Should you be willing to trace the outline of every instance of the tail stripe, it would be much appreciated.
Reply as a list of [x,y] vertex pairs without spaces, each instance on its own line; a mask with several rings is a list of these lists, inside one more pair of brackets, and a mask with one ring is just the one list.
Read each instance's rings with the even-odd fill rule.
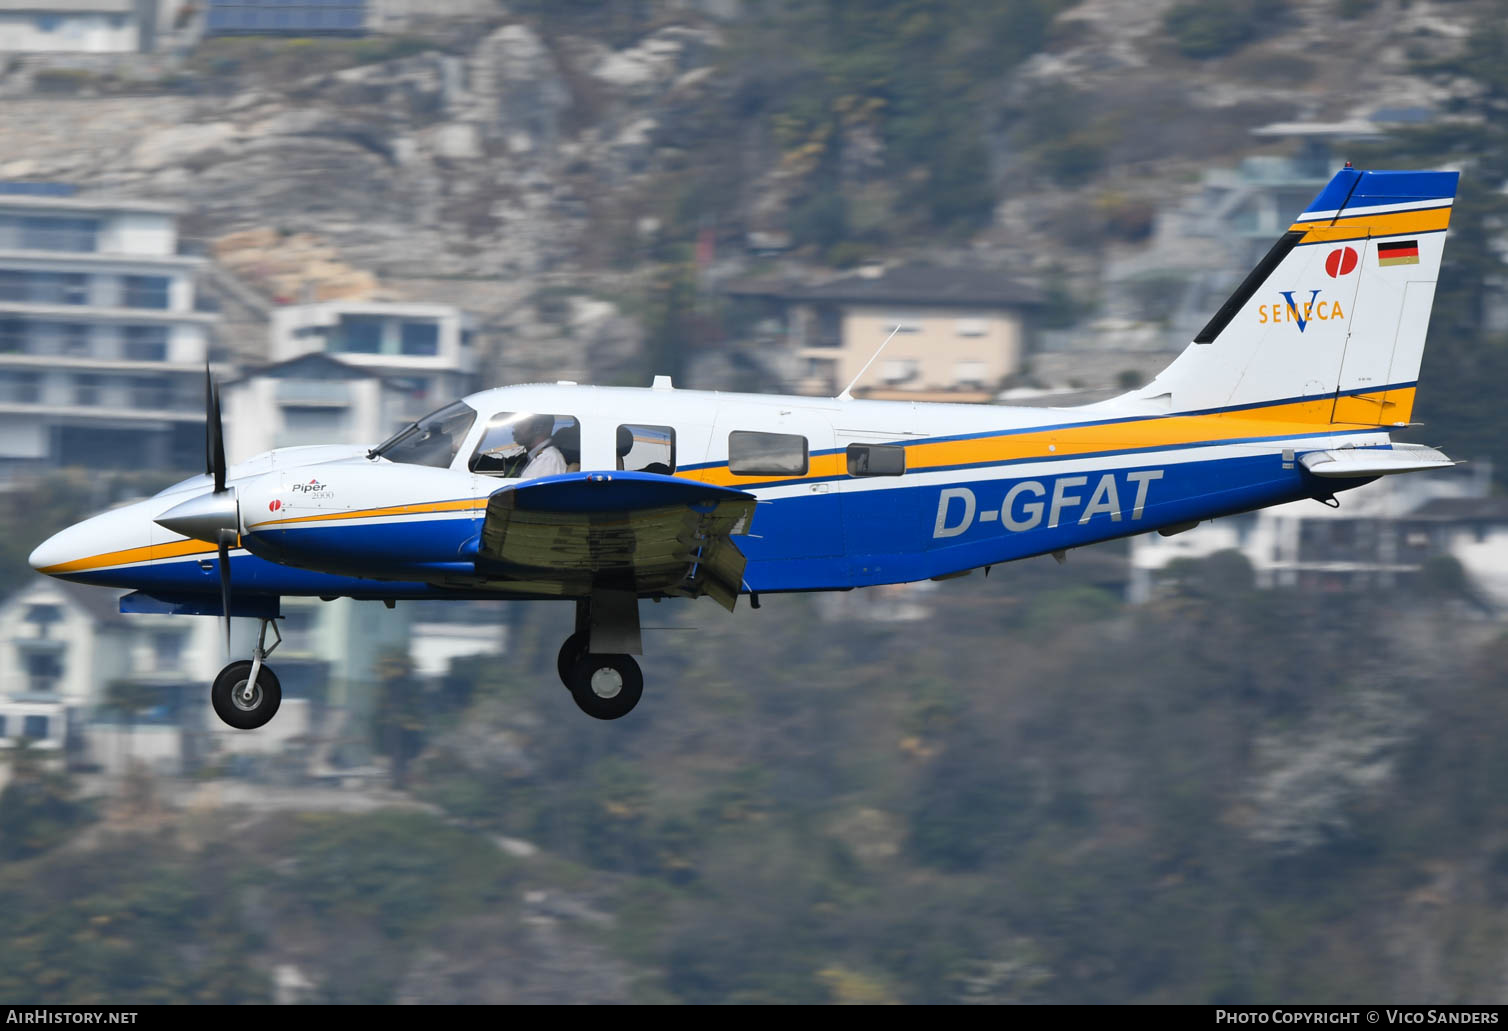
[[1284,259],[1305,236],[1303,230],[1290,230],[1281,237],[1226,301],[1194,339],[1195,344],[1207,344],[1213,342],[1225,327],[1245,305]]

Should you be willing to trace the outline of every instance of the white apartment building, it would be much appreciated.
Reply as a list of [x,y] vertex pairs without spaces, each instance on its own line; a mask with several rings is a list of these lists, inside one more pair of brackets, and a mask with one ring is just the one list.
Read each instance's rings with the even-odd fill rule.
[[71,196],[65,189],[38,193],[35,184],[0,184],[0,476],[33,467],[80,465],[92,468],[196,468],[203,463],[203,374],[218,316],[196,308],[195,281],[206,259],[180,252],[176,224],[181,209],[167,204]]
[[402,382],[319,352],[261,368],[221,385],[228,461],[234,463],[275,448],[311,445],[348,444],[376,445],[400,426],[435,408],[426,400],[416,400]]
[[339,300],[281,307],[272,312],[268,357],[276,363],[315,353],[328,354],[353,367],[383,375],[408,396],[412,419],[477,389],[478,358],[474,341],[473,317],[453,306],[444,304]]
[[[285,696],[277,720],[255,735],[226,728],[209,706],[209,687],[215,675],[228,662],[220,619],[118,611],[121,592],[38,577],[0,604],[0,751],[24,737],[44,751],[66,753],[70,761],[121,774],[133,762],[165,774],[180,774],[202,763],[239,755],[275,753],[308,738],[327,689],[328,663],[294,655],[277,666]],[[233,620],[232,654],[241,658],[249,654],[256,621]],[[122,711],[120,701],[129,700],[131,708]]]
[[0,0],[0,53],[53,52],[118,53],[143,50],[142,19],[155,16],[155,5],[143,5],[137,0]]

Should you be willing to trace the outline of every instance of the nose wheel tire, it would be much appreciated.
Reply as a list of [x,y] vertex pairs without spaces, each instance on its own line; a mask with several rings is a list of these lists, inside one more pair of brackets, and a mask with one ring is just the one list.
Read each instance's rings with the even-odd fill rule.
[[281,686],[277,677],[265,663],[259,671],[255,683],[249,682],[252,661],[242,660],[230,664],[220,671],[212,685],[211,702],[221,720],[232,728],[249,730],[263,727],[277,713],[281,700]]
[[628,654],[589,654],[581,655],[572,666],[566,682],[578,707],[588,715],[601,720],[612,720],[624,716],[637,705],[643,690],[643,677],[637,662]]

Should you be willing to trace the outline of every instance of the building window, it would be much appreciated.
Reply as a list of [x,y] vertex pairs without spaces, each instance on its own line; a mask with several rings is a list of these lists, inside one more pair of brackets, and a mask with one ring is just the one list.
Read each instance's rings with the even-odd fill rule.
[[4,714],[0,714],[0,740],[6,739],[8,737],[7,732],[7,719]]
[[963,337],[979,337],[987,335],[988,328],[986,319],[975,318],[969,319],[956,320],[956,335]]
[[0,319],[0,353],[18,353],[24,350],[27,336],[27,320],[11,318],[9,319]]
[[817,358],[807,358],[806,363],[806,379],[816,381],[821,384],[820,389],[830,392],[835,392],[836,386],[837,363],[835,359]]
[[38,372],[9,370],[0,374],[0,401],[15,403],[35,404],[41,402],[41,376]]
[[171,409],[173,392],[170,381],[165,378],[153,377],[130,377],[130,385],[131,407],[138,409]]
[[754,476],[789,475],[801,476],[807,474],[809,463],[808,441],[804,436],[750,431],[732,431],[729,436],[729,469],[733,475]]
[[47,650],[26,651],[24,659],[29,691],[34,694],[43,694],[52,693],[56,691],[63,672],[61,659],[58,652]]
[[164,326],[140,325],[132,325],[124,328],[123,339],[123,352],[126,360],[137,361],[162,362],[167,358],[168,329]]
[[9,270],[0,270],[0,300],[16,301],[25,303],[82,305],[88,303],[88,279],[84,274]]
[[882,368],[882,377],[887,384],[898,384],[907,382],[919,376],[919,361],[915,359],[892,359],[885,362]]
[[343,316],[340,321],[340,332],[331,336],[331,350],[350,353],[377,354],[382,352],[383,326],[384,320],[378,317],[366,316]]
[[401,354],[411,356],[433,356],[439,354],[439,325],[434,322],[422,322],[406,321],[401,324]]
[[124,276],[123,306],[131,308],[143,308],[164,310],[169,308],[169,297],[170,281],[168,277],[154,276]]
[[98,219],[38,216],[0,215],[0,250],[12,249],[75,252],[97,251]]
[[815,335],[811,345],[821,347],[840,347],[842,342],[842,313],[837,307],[825,306],[817,309]]
[[50,627],[54,624],[61,622],[63,617],[61,607],[55,604],[32,604],[27,607],[25,621],[37,627],[37,637],[46,638],[50,636]]
[[617,469],[671,475],[675,472],[675,430],[667,426],[639,425],[619,425],[616,436]]
[[23,720],[23,736],[29,739],[40,741],[47,739],[49,730],[49,717],[41,715],[26,715]]
[[96,406],[100,404],[100,391],[101,377],[95,374],[76,374],[73,378],[75,404],[82,406]]
[[154,669],[159,672],[170,672],[178,670],[182,662],[185,634],[179,631],[157,633],[153,638],[153,649]]
[[905,447],[889,445],[870,445],[852,444],[846,449],[847,469],[850,476],[897,476],[905,473]]
[[984,361],[964,359],[955,363],[954,377],[955,383],[960,386],[970,385],[980,387],[984,385],[987,374],[987,365]]
[[893,332],[899,334],[908,334],[920,332],[921,328],[921,320],[913,316],[896,315],[889,318],[882,327],[885,334],[889,335]]
[[504,478],[533,477],[577,470],[581,463],[579,422],[574,416],[528,413],[498,413],[492,417],[470,461],[471,472]]
[[89,324],[71,323],[65,323],[60,325],[61,337],[61,348],[64,355],[73,357],[88,356],[90,352],[90,328]]

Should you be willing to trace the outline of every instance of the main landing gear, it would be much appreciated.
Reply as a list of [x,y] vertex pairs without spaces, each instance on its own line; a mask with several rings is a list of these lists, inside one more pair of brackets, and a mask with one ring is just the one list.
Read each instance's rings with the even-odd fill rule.
[[561,679],[582,711],[596,719],[611,720],[624,716],[637,705],[643,690],[643,676],[633,654],[642,654],[637,598],[633,592],[597,591],[589,598],[576,601],[576,630],[564,642],[558,655],[557,668]]
[[[263,727],[276,713],[281,703],[281,684],[271,668],[263,664],[265,659],[283,641],[274,620],[263,618],[260,622],[257,644],[252,659],[233,662],[222,669],[215,679],[211,689],[211,703],[221,720],[235,729],[251,730]],[[264,647],[269,624],[276,638],[271,647]]]

